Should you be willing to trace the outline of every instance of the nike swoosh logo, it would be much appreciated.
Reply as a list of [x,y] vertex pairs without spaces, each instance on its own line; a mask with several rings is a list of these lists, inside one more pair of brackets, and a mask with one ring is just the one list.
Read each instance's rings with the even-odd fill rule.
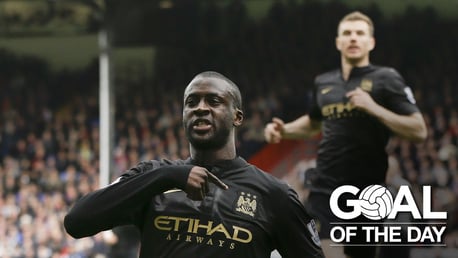
[[321,94],[326,94],[332,90],[334,88],[332,87],[327,87],[321,90]]

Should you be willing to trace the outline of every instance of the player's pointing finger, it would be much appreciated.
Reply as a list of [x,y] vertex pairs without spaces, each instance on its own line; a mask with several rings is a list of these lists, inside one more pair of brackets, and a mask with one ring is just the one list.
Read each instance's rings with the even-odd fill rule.
[[223,190],[227,190],[228,188],[228,186],[217,177],[213,174],[212,173],[207,171],[208,179],[209,181],[213,183],[217,186],[223,189]]

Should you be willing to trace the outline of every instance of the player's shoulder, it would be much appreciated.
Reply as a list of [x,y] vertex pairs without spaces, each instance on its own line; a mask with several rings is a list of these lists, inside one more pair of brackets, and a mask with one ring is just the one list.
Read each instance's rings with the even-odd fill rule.
[[164,158],[163,159],[157,160],[153,160],[143,161],[139,163],[139,165],[154,166],[156,167],[170,165],[182,165],[187,164],[185,163],[189,161],[177,159],[178,160],[172,160]]
[[134,168],[131,168],[131,170],[134,174],[141,173],[148,171],[151,171],[160,167],[170,165],[184,165],[189,163],[189,161],[187,160],[177,160],[161,159],[159,160],[148,160],[139,162]]
[[395,68],[388,66],[375,65],[371,65],[372,68],[374,73],[375,73],[379,76],[386,77],[401,77],[400,73]]
[[279,191],[287,192],[289,185],[284,181],[275,176],[270,173],[263,170],[256,166],[252,165],[251,166],[252,170],[253,168],[254,176],[256,176],[257,184],[260,185],[264,185],[270,192],[274,192]]
[[340,69],[334,69],[317,75],[315,78],[315,84],[329,83],[330,82],[338,80],[340,77],[341,79],[341,74]]

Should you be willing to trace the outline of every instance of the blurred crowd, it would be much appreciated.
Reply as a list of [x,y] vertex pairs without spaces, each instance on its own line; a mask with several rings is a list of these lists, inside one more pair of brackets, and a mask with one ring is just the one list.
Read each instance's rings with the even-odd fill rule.
[[[263,127],[275,114],[288,120],[306,112],[314,75],[338,65],[337,53],[334,49],[333,40],[338,19],[350,9],[337,3],[283,4],[279,2],[273,6],[265,19],[255,22],[250,20],[239,1],[226,7],[208,6],[200,13],[202,25],[194,38],[190,38],[185,47],[179,46],[174,50],[158,45],[153,79],[141,81],[116,80],[116,101],[112,180],[142,160],[166,158],[185,158],[189,155],[187,143],[181,125],[182,91],[192,76],[204,70],[216,70],[226,75],[239,85],[244,95],[245,122],[238,134],[238,153],[247,159],[264,146]],[[62,225],[63,216],[75,201],[84,194],[99,188],[99,142],[98,73],[96,62],[83,71],[63,71],[55,73],[48,70],[46,62],[32,57],[18,56],[0,48],[0,258],[36,258],[135,257],[135,253],[124,253],[136,248],[136,241],[131,241],[126,245],[126,231],[135,239],[136,235],[127,229],[103,232],[93,237],[76,240],[66,234]],[[458,21],[441,21],[431,9],[419,10],[410,7],[403,15],[387,20],[374,5],[365,10],[375,21],[378,46],[373,55],[373,62],[396,67],[414,90],[418,104],[427,122],[429,134],[427,141],[416,145],[394,138],[387,147],[391,157],[390,182],[404,182],[417,192],[425,185],[433,185],[433,211],[448,211],[446,239],[447,248],[458,248],[458,73]],[[224,22],[217,14],[226,14]]]

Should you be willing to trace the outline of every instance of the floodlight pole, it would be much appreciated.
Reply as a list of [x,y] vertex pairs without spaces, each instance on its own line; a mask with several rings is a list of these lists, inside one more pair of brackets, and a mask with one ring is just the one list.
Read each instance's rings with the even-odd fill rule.
[[114,128],[113,124],[115,107],[114,102],[112,85],[111,80],[111,49],[109,36],[107,30],[102,26],[98,34],[99,54],[99,92],[100,128],[99,126],[100,148],[99,152],[100,158],[100,163],[99,186],[104,187],[108,185],[110,181],[110,176],[113,166],[112,150],[114,145],[113,142]]

